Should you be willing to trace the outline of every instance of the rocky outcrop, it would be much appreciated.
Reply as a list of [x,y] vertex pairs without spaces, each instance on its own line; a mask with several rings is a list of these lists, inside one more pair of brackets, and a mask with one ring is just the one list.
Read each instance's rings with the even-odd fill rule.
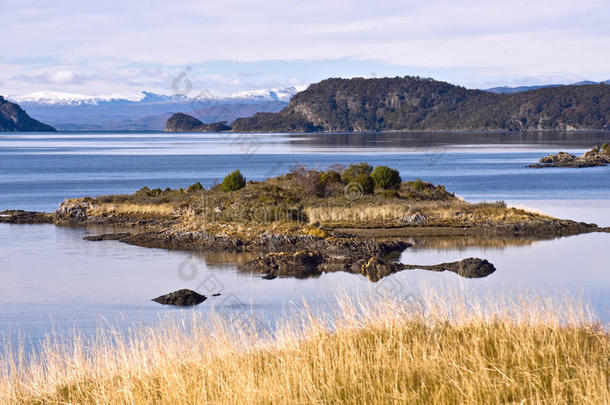
[[600,147],[596,146],[591,150],[580,156],[576,156],[566,152],[560,152],[556,154],[550,154],[540,159],[538,163],[529,165],[528,167],[538,168],[553,167],[564,167],[579,168],[588,167],[605,166],[610,163],[610,147],[607,143]]
[[25,131],[55,132],[56,130],[52,127],[32,118],[18,105],[4,99],[4,97],[0,96],[0,131],[10,131],[14,132]]
[[196,292],[188,289],[181,289],[158,297],[151,300],[164,305],[185,306],[193,306],[201,303],[207,299],[207,297]]
[[54,215],[49,213],[37,212],[33,212],[21,210],[7,210],[0,212],[0,223],[27,224],[31,224],[54,223]]
[[218,132],[230,130],[232,128],[227,125],[226,121],[220,122],[214,122],[207,124],[204,123],[198,119],[187,114],[181,113],[176,113],[167,120],[164,130],[166,132]]

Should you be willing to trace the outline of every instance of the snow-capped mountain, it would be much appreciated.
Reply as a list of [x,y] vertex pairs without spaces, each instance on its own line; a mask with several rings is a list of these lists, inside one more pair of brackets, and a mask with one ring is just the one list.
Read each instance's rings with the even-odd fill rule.
[[307,85],[281,88],[252,90],[229,94],[221,94],[204,91],[200,93],[193,92],[189,97],[180,94],[174,95],[164,95],[144,91],[139,93],[129,94],[89,95],[52,91],[41,91],[18,96],[9,96],[8,98],[23,105],[70,105],[68,106],[111,104],[131,104],[182,103],[192,101],[212,100],[217,101],[237,100],[246,101],[279,101],[288,102],[294,94],[305,89]]
[[254,90],[228,94],[221,94],[204,91],[197,94],[194,90],[189,96],[179,95],[167,95],[145,92],[130,94],[88,95],[50,91],[44,91],[17,96],[9,96],[8,99],[17,102],[33,117],[49,124],[60,130],[162,130],[165,120],[174,113],[179,112],[195,114],[199,118],[205,121],[231,121],[240,117],[246,117],[258,112],[277,112],[286,106],[293,95],[307,87],[305,86],[296,86],[292,87]]

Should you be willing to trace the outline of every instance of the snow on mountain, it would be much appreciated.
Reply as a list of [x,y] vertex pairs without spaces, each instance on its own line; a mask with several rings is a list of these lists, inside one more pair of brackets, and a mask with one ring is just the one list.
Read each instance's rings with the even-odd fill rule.
[[141,93],[129,94],[89,95],[52,91],[41,91],[19,96],[9,96],[8,98],[20,104],[26,105],[59,105],[72,106],[87,105],[92,106],[106,104],[146,104],[188,102],[193,100],[224,101],[279,101],[288,102],[293,95],[307,87],[305,86],[292,86],[292,87],[246,91],[230,94],[220,94],[204,91],[198,94],[193,94],[189,97],[182,95],[165,95],[142,91]]

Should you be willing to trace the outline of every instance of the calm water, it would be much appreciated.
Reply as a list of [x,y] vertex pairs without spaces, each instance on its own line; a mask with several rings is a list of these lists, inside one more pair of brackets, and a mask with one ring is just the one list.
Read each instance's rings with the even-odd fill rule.
[[[0,331],[13,342],[20,339],[34,343],[47,333],[67,334],[75,330],[92,334],[97,327],[125,328],[136,324],[153,324],[165,317],[183,317],[192,311],[159,306],[149,299],[179,288],[194,288],[207,295],[220,291],[222,296],[211,298],[193,310],[204,313],[209,310],[245,312],[271,318],[290,307],[299,307],[304,299],[323,308],[339,291],[351,294],[386,291],[403,295],[416,294],[421,285],[449,287],[456,285],[476,293],[534,290],[547,294],[575,294],[589,300],[604,320],[609,323],[610,273],[607,263],[610,234],[594,234],[510,245],[497,241],[458,238],[448,239],[415,239],[415,246],[406,250],[400,259],[406,263],[433,264],[473,256],[489,259],[499,270],[485,279],[462,279],[452,273],[409,271],[396,274],[375,285],[358,275],[335,273],[308,280],[280,279],[269,281],[236,271],[235,258],[224,255],[200,255],[134,247],[112,241],[95,243],[83,241],[82,236],[102,230],[58,228],[51,225],[1,225],[0,230]],[[257,180],[285,172],[298,161],[312,167],[364,161],[398,168],[404,180],[417,178],[444,185],[469,201],[500,200],[557,216],[610,226],[610,167],[579,169],[529,169],[524,166],[550,152],[565,151],[580,153],[610,138],[610,134],[418,134],[358,135],[88,134],[13,134],[0,136],[0,210],[11,208],[53,211],[64,198],[132,192],[142,187],[185,187],[199,180],[206,187],[238,167],[247,178]],[[178,268],[194,271],[192,280],[186,281],[178,277]]]

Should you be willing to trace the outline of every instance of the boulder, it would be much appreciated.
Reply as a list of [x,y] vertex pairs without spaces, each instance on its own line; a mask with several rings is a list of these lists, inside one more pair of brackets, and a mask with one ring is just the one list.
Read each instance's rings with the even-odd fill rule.
[[207,297],[196,292],[188,289],[181,289],[158,297],[151,300],[164,305],[187,306],[193,306],[199,304],[207,299]]

